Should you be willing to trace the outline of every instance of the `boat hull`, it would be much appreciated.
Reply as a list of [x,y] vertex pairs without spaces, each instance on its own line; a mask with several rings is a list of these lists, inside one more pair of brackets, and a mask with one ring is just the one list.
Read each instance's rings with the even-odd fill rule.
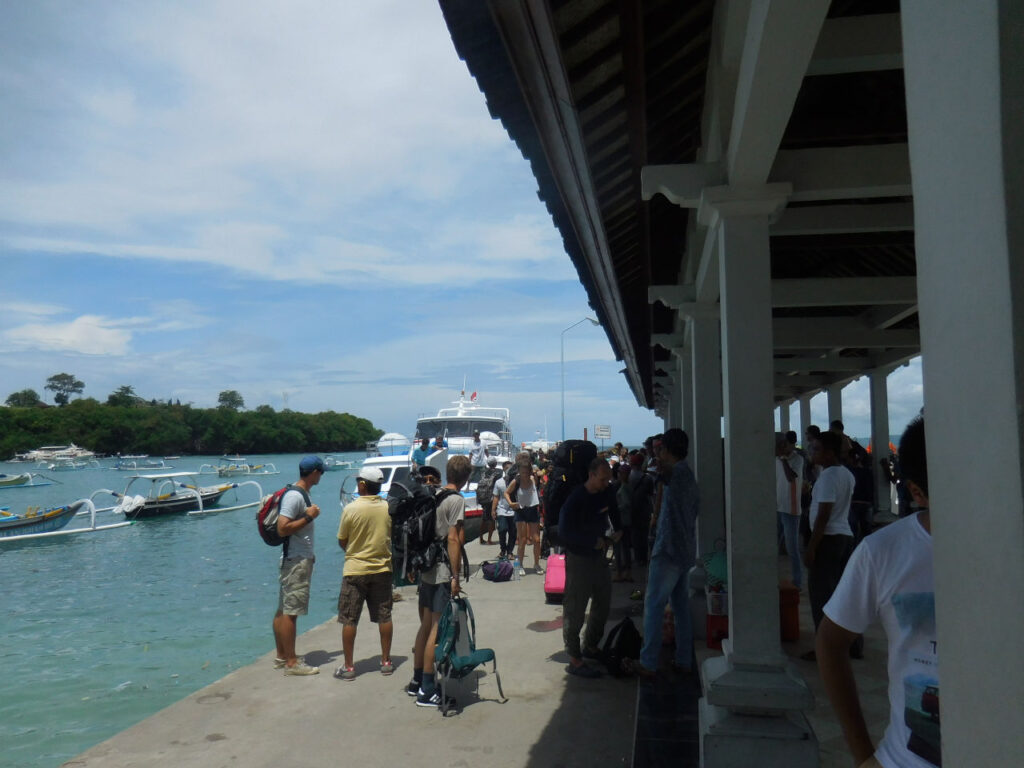
[[0,475],[0,487],[7,487],[23,485],[29,482],[31,478],[31,473],[23,473],[16,475]]
[[80,504],[74,504],[50,509],[31,517],[23,516],[0,517],[0,538],[15,536],[31,533],[45,533],[59,530],[66,526],[76,514]]
[[[147,499],[143,505],[133,510],[126,511],[125,515],[127,519],[133,520],[188,513],[199,509],[199,500],[192,494],[176,494],[172,496],[158,499]],[[206,509],[216,504],[228,488],[201,492],[203,508]]]

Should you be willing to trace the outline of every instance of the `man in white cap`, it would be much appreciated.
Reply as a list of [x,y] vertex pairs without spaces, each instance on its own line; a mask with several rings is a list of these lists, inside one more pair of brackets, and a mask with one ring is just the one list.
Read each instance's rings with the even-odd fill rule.
[[392,612],[392,580],[391,519],[387,503],[379,494],[383,480],[383,473],[376,467],[363,467],[358,474],[357,485],[358,497],[344,508],[338,532],[338,544],[345,552],[345,561],[338,603],[338,622],[342,624],[344,664],[336,669],[335,677],[348,681],[355,679],[354,656],[354,642],[364,601],[367,605],[371,622],[378,624],[381,646],[381,659],[380,670],[383,675],[392,675],[393,666],[390,654],[393,633]]
[[311,578],[315,558],[314,549],[314,520],[320,515],[320,508],[311,502],[309,494],[313,486],[319,483],[325,470],[324,462],[317,455],[304,456],[299,465],[300,479],[281,497],[277,529],[284,542],[280,567],[279,605],[273,621],[273,628],[277,649],[275,667],[282,668],[285,675],[310,675],[319,673],[319,667],[308,665],[296,656],[297,617],[308,613]]

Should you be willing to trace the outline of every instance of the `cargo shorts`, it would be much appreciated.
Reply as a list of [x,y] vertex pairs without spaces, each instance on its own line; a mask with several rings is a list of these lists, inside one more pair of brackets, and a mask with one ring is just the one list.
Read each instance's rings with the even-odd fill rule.
[[310,558],[295,558],[282,561],[280,568],[280,584],[278,612],[285,615],[292,616],[307,615],[310,593],[311,576],[313,568],[314,560]]
[[357,626],[361,614],[364,602],[367,604],[370,620],[374,623],[386,623],[392,620],[393,591],[392,572],[358,575],[347,575],[343,577],[338,600],[338,622],[344,625]]

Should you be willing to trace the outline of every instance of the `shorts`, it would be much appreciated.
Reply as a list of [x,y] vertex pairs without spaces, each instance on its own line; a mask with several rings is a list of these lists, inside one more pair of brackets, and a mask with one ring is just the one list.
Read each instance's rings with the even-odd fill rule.
[[441,613],[451,598],[451,590],[450,583],[446,582],[441,584],[431,584],[421,583],[418,588],[419,607],[430,609],[433,613]]
[[311,576],[314,562],[312,558],[296,558],[284,560],[280,567],[280,585],[278,611],[282,614],[292,616],[307,615],[310,593]]
[[518,523],[528,523],[539,524],[540,520],[539,511],[539,505],[533,505],[535,506],[523,507],[515,511],[515,521]]
[[367,605],[370,619],[372,623],[386,623],[391,621],[393,600],[392,575],[391,571],[376,574],[354,575],[343,576],[338,601],[338,622],[344,625],[357,626],[365,600]]

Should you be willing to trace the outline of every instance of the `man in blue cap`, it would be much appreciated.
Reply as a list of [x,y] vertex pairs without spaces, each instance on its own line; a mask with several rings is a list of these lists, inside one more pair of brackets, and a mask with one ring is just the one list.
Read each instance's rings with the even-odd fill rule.
[[314,520],[320,515],[320,508],[311,502],[309,492],[321,479],[325,470],[324,463],[317,455],[304,456],[299,465],[300,477],[281,498],[277,525],[278,533],[284,540],[280,570],[279,605],[273,621],[273,628],[277,649],[275,667],[282,668],[285,675],[317,675],[320,668],[308,665],[296,656],[297,617],[308,613],[311,578],[314,561]]

